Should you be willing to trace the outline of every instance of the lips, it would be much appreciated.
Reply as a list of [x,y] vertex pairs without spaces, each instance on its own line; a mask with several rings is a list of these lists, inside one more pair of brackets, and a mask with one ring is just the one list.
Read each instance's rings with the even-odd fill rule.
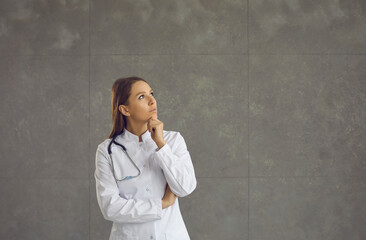
[[156,112],[158,110],[155,108],[150,111],[151,112]]

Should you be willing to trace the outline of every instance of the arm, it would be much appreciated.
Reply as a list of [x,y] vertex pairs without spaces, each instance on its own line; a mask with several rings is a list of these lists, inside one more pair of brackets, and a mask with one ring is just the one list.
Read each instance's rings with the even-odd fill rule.
[[96,154],[96,169],[94,174],[96,182],[96,190],[97,200],[103,216],[107,220],[122,223],[141,223],[161,219],[162,215],[162,199],[157,198],[147,199],[125,199],[120,196],[118,186],[113,176],[111,164],[101,148],[98,146]]
[[157,161],[163,171],[170,188],[173,193],[179,197],[183,197],[188,195],[193,192],[196,187],[197,183],[195,176],[194,168],[191,159],[190,155],[183,137],[178,131],[175,144],[177,145],[176,149],[173,154],[172,148],[166,143],[166,144],[155,152],[154,155],[155,160]]
[[174,204],[177,197],[171,190],[168,184],[166,184],[166,188],[164,196],[162,200],[162,208],[164,209]]

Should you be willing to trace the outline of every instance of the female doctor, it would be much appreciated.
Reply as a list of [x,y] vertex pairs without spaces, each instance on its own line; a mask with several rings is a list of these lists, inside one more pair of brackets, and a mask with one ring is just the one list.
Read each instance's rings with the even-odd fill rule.
[[96,183],[96,192],[98,204],[104,218],[113,222],[109,240],[171,240],[189,240],[190,238],[181,214],[177,197],[184,197],[193,192],[197,185],[193,164],[183,136],[178,131],[168,131],[163,129],[163,123],[157,117],[157,103],[154,97],[153,91],[144,79],[135,76],[126,78],[119,78],[114,82],[111,92],[113,127],[109,137],[98,145],[96,153],[96,167],[94,175]]

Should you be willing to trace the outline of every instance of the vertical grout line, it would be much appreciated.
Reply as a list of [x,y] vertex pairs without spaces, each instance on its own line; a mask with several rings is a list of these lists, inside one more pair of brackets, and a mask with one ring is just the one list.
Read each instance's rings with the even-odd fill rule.
[[90,171],[91,163],[90,165],[91,157],[91,144],[90,135],[91,137],[90,130],[90,53],[91,55],[90,50],[90,35],[91,27],[90,29],[91,9],[91,5],[90,1],[92,0],[89,0],[89,23],[88,42],[89,46],[88,47],[88,73],[89,93],[88,100],[89,104],[89,112],[88,135],[89,147],[88,170],[88,178],[89,196],[88,195],[89,202],[89,215],[88,234],[88,239],[90,240],[91,238],[91,192],[91,188],[90,183],[91,185],[90,176]]
[[249,34],[249,26],[250,28],[249,19],[249,0],[247,0],[247,96],[248,96],[247,100],[248,108],[247,106],[248,111],[247,120],[247,142],[248,156],[247,154],[248,160],[248,209],[248,240],[250,240],[250,211],[250,183],[250,152],[249,154],[250,148],[249,149],[250,143],[249,145],[250,138],[250,130],[249,126],[250,116],[249,118],[250,113],[249,102],[250,100],[249,95],[250,91],[249,87],[250,77],[250,44],[249,39],[250,41]]

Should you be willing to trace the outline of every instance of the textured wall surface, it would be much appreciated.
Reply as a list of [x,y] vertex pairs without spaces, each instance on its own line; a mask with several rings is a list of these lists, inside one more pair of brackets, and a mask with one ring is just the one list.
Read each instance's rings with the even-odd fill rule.
[[103,218],[96,200],[94,175],[96,146],[107,137],[111,129],[110,88],[117,77],[136,75],[149,81],[158,102],[158,115],[166,130],[179,131],[184,136],[194,164],[198,185],[192,194],[180,200],[181,211],[192,240],[362,240],[366,238],[366,1],[362,0],[325,0],[319,1],[297,0],[218,0],[214,1],[144,0],[80,0],[38,1],[0,0],[0,102],[1,106],[0,171],[0,239],[95,240],[108,239],[112,223]]

